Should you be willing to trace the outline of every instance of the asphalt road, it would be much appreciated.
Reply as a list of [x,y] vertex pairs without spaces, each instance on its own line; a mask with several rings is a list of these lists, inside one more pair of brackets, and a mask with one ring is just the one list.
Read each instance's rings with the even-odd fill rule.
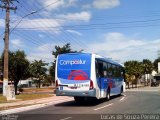
[[[19,120],[97,120],[108,119],[106,120],[113,119],[132,119],[142,117],[141,119],[149,117],[150,114],[160,114],[160,91],[156,90],[157,91],[148,90],[144,90],[146,91],[128,91],[123,94],[125,95],[119,96],[113,96],[110,101],[101,100],[95,101],[89,101],[85,103],[78,104],[71,98],[66,102],[60,102],[50,106],[34,110],[28,111],[21,113],[17,116]],[[160,120],[160,115],[158,116],[150,116],[152,117],[159,118]]]

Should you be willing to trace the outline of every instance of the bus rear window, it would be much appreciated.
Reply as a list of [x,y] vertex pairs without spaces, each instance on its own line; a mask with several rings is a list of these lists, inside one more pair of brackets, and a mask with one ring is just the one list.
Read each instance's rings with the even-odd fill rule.
[[67,54],[65,55],[60,55],[58,59],[57,68],[57,74],[58,78],[60,78],[70,80],[89,80],[90,78],[91,61],[91,55],[87,54]]

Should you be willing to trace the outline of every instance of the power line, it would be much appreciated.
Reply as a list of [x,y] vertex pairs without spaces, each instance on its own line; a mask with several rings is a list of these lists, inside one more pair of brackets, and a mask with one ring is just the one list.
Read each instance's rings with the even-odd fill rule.
[[60,1],[62,0],[58,0],[54,2],[43,7],[35,11],[37,12],[37,13],[53,5],[59,2]]
[[[58,2],[62,0],[58,0],[50,4],[45,6],[46,7],[43,7],[35,11],[33,11],[26,15],[21,18],[20,20],[15,26],[12,30],[11,32],[15,29],[16,29],[18,25],[22,22],[23,18],[24,18],[35,13],[37,13],[46,8],[52,5],[57,3]],[[19,2],[18,1],[18,3],[19,3]]]
[[[46,27],[45,25],[49,26],[47,24],[47,23],[42,22],[44,23],[42,23],[44,27],[40,27],[28,28],[26,30],[28,29],[29,31],[29,29],[34,30],[39,29],[37,28],[42,29],[39,31],[43,31],[45,32],[47,31],[46,28],[50,28],[48,30],[48,32],[51,32],[49,33],[57,31],[64,32],[65,36],[64,34],[63,39],[64,39],[63,42],[64,43],[68,42],[66,40],[66,38],[69,38],[69,41],[71,37],[72,39],[73,40],[72,36],[73,38],[73,36],[70,35],[72,34],[67,34],[67,32],[65,32],[67,29],[78,30],[86,30],[101,29],[108,29],[123,28],[127,28],[142,27],[155,27],[155,25],[143,25],[127,26],[129,25],[125,26],[114,26],[108,27],[110,26],[104,26],[106,25],[119,24],[117,25],[126,24],[132,23],[130,24],[137,23],[145,23],[159,21],[160,19],[150,19],[148,20],[142,20],[128,21],[113,23],[102,23],[96,24],[80,25],[64,26],[60,26],[63,28],[61,29],[53,29],[56,28],[60,28],[58,27]],[[16,28],[19,30],[25,30],[25,28]],[[54,39],[58,39],[58,37],[55,38],[54,36]],[[53,36],[50,37],[53,38]],[[39,16],[42,18],[40,15]],[[76,41],[75,43],[77,44]],[[40,10],[39,8],[38,10]]]
[[22,17],[15,26],[16,27],[12,28],[12,31],[11,29],[10,34],[16,29],[18,25],[22,22],[23,18],[24,18],[35,13],[35,11],[32,12]]
[[[47,31],[43,29],[45,29],[45,27],[42,28],[44,31]],[[25,9],[28,11],[31,11],[26,8]],[[63,38],[64,42],[65,40],[65,38]],[[22,6],[22,5],[21,4],[21,6]],[[46,24],[46,23],[45,22],[45,24]],[[42,24],[41,23],[41,25],[42,25]],[[48,25],[47,24],[47,26],[48,26]],[[40,29],[40,31],[41,31],[41,30]],[[54,31],[53,30],[53,32],[54,32]],[[50,36],[50,35],[49,34],[49,36]],[[70,39],[70,38],[69,37],[69,39]],[[66,43],[67,42],[65,42],[65,43]]]
[[[15,24],[17,25],[12,29],[12,33],[14,29],[15,31],[15,27],[16,29],[18,25],[19,25],[23,18],[35,13],[35,12],[36,11],[32,12],[29,14],[28,14],[21,18],[21,20],[17,23],[19,24]],[[30,37],[29,35],[28,39]],[[32,39],[33,39],[33,38],[32,37]],[[36,39],[35,38],[35,40],[36,40]],[[39,40],[39,42],[40,42],[40,41]],[[37,41],[37,43],[38,43],[38,42]],[[39,45],[40,45],[40,44],[39,43]],[[48,49],[49,49],[49,48],[48,47]]]
[[[104,23],[95,24],[81,25],[76,25],[66,26],[68,25],[64,26],[61,26],[62,28],[66,30],[67,29],[72,28],[87,27],[101,26],[108,25],[112,25],[117,24],[115,25],[124,24],[132,23],[130,24],[137,23],[142,23],[151,22],[160,21],[160,19],[152,19],[148,20],[143,20],[139,21],[141,20],[137,21],[128,21],[118,22]],[[29,27],[27,28],[19,28],[17,29],[22,29],[26,30],[24,29],[29,30],[30,29],[34,30],[44,28],[53,28],[51,29],[55,28],[55,29],[60,27],[36,27],[32,28],[34,27],[30,28]],[[57,30],[58,32],[58,29]]]

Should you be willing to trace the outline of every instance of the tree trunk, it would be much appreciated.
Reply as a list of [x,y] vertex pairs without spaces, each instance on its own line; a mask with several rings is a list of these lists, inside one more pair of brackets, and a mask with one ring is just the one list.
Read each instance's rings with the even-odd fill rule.
[[137,84],[138,80],[136,79],[135,86],[137,89]]
[[38,86],[40,89],[41,84],[41,80],[39,78],[38,82]]
[[15,95],[19,94],[17,92],[18,88],[17,90],[18,80],[15,80],[14,82],[15,94]]
[[127,81],[128,87],[129,90],[130,88],[129,81],[128,83]]

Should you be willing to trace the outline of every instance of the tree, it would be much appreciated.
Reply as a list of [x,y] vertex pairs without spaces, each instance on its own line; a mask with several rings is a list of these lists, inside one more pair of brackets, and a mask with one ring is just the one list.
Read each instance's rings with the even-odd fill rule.
[[[81,52],[84,50],[76,51],[72,50],[71,47],[70,43],[69,43],[65,44],[65,45],[61,47],[59,46],[55,46],[55,51],[52,52],[52,56],[53,54],[56,59],[59,54],[70,53],[74,53]],[[55,66],[56,60],[54,60],[54,62],[53,62],[51,67],[50,65],[49,72],[49,73],[52,79],[56,78],[55,77]]]
[[[148,78],[148,74],[151,74],[153,70],[153,65],[151,61],[147,59],[143,59],[143,72],[145,75],[146,76],[147,74],[147,77],[145,81],[145,85],[148,85],[148,81],[149,83]],[[146,80],[147,80],[147,81],[146,82]]]
[[32,77],[36,78],[37,81],[38,79],[38,85],[39,89],[41,85],[41,80],[44,80],[46,76],[47,68],[45,66],[49,64],[47,63],[46,63],[41,60],[37,61],[36,59],[34,62],[30,64],[30,73]]
[[52,80],[54,80],[55,76],[54,77],[55,71],[55,60],[53,64],[52,62],[52,64],[49,68],[49,75]]
[[[130,87],[129,83],[131,82],[134,83],[133,82],[135,78],[135,76],[134,75],[130,75],[126,73],[125,74],[126,82],[128,86],[129,89]],[[133,84],[132,84],[132,88],[133,88]]]
[[0,80],[4,79],[2,78],[3,76],[3,69],[2,60],[2,56],[0,56]]
[[55,51],[52,52],[52,56],[53,54],[56,59],[59,54],[69,53],[73,53],[82,52],[83,50],[78,51],[74,51],[71,49],[71,45],[72,44],[69,43],[65,44],[65,45],[61,47],[59,46],[55,46]]
[[149,74],[151,74],[153,70],[153,65],[151,61],[147,59],[143,59],[143,65],[144,69],[143,67],[144,73]]
[[138,61],[133,60],[131,61],[127,61],[124,63],[126,71],[126,75],[127,74],[130,76],[128,77],[133,79],[129,79],[130,81],[131,83],[132,81],[132,86],[134,82],[137,86],[138,77],[139,79],[143,73],[143,66],[142,62],[138,62]]
[[46,75],[46,76],[43,82],[42,86],[48,86],[52,85],[53,82],[51,76],[50,75]]
[[155,59],[153,63],[154,68],[158,73],[158,62],[160,62],[160,57],[156,59]]
[[[9,79],[10,81],[14,81],[15,93],[16,95],[17,93],[17,86],[19,82],[19,80],[28,78],[29,76],[29,64],[30,64],[28,60],[26,58],[25,52],[20,50],[13,52],[9,51]],[[3,53],[1,58],[3,58],[4,58],[3,55],[4,57],[4,53]],[[2,65],[4,62],[4,60],[2,59]]]

